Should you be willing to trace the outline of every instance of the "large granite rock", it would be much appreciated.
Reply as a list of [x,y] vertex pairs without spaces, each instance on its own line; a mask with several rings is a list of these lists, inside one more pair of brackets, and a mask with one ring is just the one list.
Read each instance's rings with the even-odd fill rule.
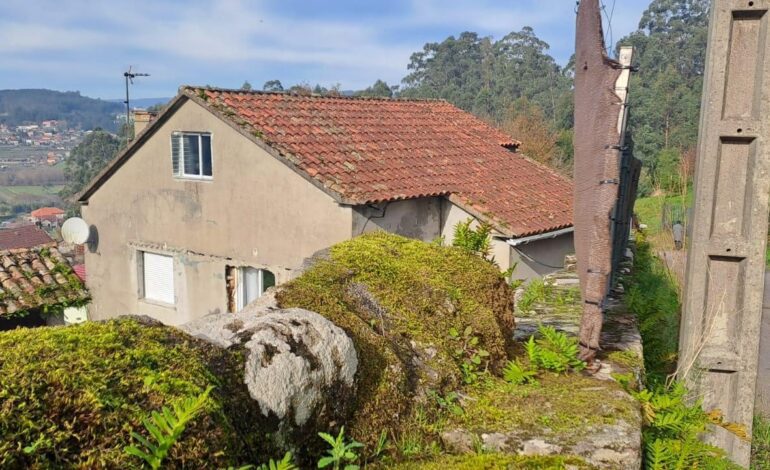
[[193,336],[223,348],[243,347],[245,356],[244,380],[251,395],[264,417],[277,424],[275,436],[285,444],[303,442],[302,435],[313,434],[315,429],[328,429],[345,418],[350,411],[349,407],[355,394],[355,375],[358,368],[358,358],[352,341],[343,330],[316,313],[296,308],[278,309],[268,301],[261,304],[252,305],[239,314],[211,315],[180,326],[180,329]]

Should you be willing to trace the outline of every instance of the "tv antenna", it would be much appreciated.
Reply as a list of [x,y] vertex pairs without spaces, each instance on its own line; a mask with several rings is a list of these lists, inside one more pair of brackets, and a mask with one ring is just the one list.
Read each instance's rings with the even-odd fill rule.
[[126,99],[124,102],[126,106],[126,137],[127,141],[131,140],[130,137],[130,116],[129,83],[133,85],[133,79],[137,77],[143,77],[150,76],[149,74],[145,73],[132,72],[132,66],[129,66],[128,71],[124,72],[126,92]]

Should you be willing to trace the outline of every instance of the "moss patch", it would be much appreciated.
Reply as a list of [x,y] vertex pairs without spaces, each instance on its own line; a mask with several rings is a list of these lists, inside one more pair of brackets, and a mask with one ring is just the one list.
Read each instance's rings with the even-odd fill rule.
[[449,336],[452,329],[462,332],[469,328],[478,339],[478,347],[490,353],[480,366],[498,372],[505,365],[512,343],[513,315],[512,292],[496,266],[461,249],[439,246],[384,233],[373,233],[333,246],[328,260],[321,261],[279,291],[277,298],[281,307],[299,307],[320,313],[345,330],[354,341],[359,357],[359,390],[354,418],[347,426],[352,438],[373,445],[383,429],[399,437],[413,424],[418,405],[431,403],[425,391],[433,390],[440,394],[462,386],[462,375],[455,352],[459,344]]
[[541,469],[566,469],[568,465],[580,469],[593,469],[580,458],[564,456],[518,456],[503,454],[471,454],[459,456],[444,456],[430,461],[418,462],[407,462],[390,468],[401,470],[482,470]]
[[513,385],[492,377],[482,385],[470,391],[463,416],[451,416],[446,425],[448,429],[462,428],[477,434],[492,432],[515,433],[522,438],[549,436],[560,444],[574,444],[598,426],[615,424],[621,420],[632,421],[638,414],[638,405],[616,382],[603,382],[578,374],[559,375],[543,373],[536,384],[524,385]]
[[[216,386],[205,412],[192,423],[172,451],[168,463],[172,468],[208,462],[214,468],[244,461],[253,461],[251,452],[260,440],[256,429],[238,428],[244,423],[252,424],[256,418],[254,411],[244,407],[248,394],[242,383],[242,362],[239,354],[204,345],[171,328],[142,325],[133,320],[117,320],[104,323],[87,323],[79,326],[20,329],[0,334],[0,348],[3,352],[0,362],[0,468],[45,468],[84,467],[125,468],[138,467],[138,460],[125,454],[123,448],[132,441],[129,434],[132,430],[145,434],[141,421],[148,413],[183,397],[200,394],[209,384]],[[23,449],[34,444],[34,449]]]

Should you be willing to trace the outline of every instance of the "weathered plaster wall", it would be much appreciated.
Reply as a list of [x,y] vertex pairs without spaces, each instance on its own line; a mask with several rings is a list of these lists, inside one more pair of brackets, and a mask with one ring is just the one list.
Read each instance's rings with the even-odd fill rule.
[[546,239],[537,241],[516,247],[511,247],[511,257],[513,263],[518,263],[514,275],[515,278],[526,279],[532,279],[553,273],[563,268],[564,263],[564,259],[566,255],[575,253],[573,236],[571,233],[551,239]]
[[390,202],[372,206],[354,207],[353,212],[352,236],[356,236],[373,231],[382,230],[412,238],[418,239],[429,242],[440,236],[442,219],[442,198],[423,198],[411,200]]
[[[336,204],[333,199],[198,105],[188,101],[94,194],[83,210],[84,220],[97,228],[99,241],[96,251],[87,253],[88,286],[94,297],[89,311],[91,319],[102,319],[124,314],[148,314],[172,325],[218,311],[226,312],[225,265],[265,267],[274,273],[278,283],[288,280],[303,259],[324,248],[351,237],[352,209]],[[171,131],[211,131],[213,154],[213,181],[176,180],[172,175],[170,148]],[[174,308],[140,301],[136,255],[138,246],[156,245],[147,251],[175,254],[175,284],[177,301]]]

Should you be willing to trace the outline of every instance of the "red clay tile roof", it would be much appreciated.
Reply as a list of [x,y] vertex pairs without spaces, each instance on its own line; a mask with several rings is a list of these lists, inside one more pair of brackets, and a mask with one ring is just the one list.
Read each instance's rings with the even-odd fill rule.
[[4,229],[0,230],[0,250],[16,249],[21,248],[31,248],[36,246],[54,244],[54,241],[46,232],[34,225],[28,225],[10,229]]
[[340,98],[188,87],[181,92],[268,144],[301,171],[341,197],[345,203],[364,204],[430,196],[451,195],[454,202],[494,223],[505,235],[522,237],[572,226],[572,182],[551,169],[511,151],[520,143],[475,117],[444,101]]
[[[72,266],[73,271],[78,278],[84,283],[86,282],[87,277],[86,272],[86,268],[85,264],[77,264]],[[78,245],[81,246],[83,245]]]
[[55,247],[40,247],[36,248],[0,251],[0,315],[15,313],[36,308],[86,301],[89,297],[87,292],[65,259]]
[[65,214],[64,210],[54,207],[44,207],[32,211],[30,214],[33,217],[39,218],[46,217],[61,215]]

